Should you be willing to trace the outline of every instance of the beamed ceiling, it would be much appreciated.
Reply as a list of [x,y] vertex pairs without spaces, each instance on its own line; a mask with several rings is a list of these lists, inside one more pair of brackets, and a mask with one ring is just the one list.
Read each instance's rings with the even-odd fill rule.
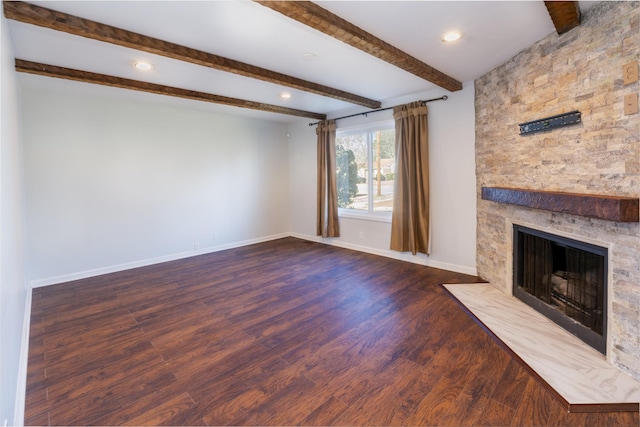
[[[298,117],[320,119],[345,111],[364,111],[381,107],[384,101],[409,94],[434,91],[446,94],[460,90],[463,83],[472,81],[552,32],[563,33],[580,24],[580,11],[590,7],[593,2],[496,1],[347,1],[309,2],[261,1],[72,1],[3,2],[22,85],[104,94],[104,86],[126,90],[108,96],[154,97],[151,102],[168,102],[172,99],[196,101],[192,106],[286,122]],[[441,41],[441,36],[452,29],[463,33],[460,40],[448,44]],[[132,65],[140,60],[153,64],[150,71],[136,70]]]

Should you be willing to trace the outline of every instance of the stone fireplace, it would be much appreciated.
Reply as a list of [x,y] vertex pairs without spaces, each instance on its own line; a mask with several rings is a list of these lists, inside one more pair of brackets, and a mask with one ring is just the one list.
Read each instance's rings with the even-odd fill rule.
[[607,295],[608,249],[583,242],[543,232],[514,224],[513,235],[514,250],[513,261],[513,295],[600,352],[606,355],[607,317]]
[[[511,294],[514,275],[514,224],[564,238],[606,248],[608,256],[606,271],[606,301],[605,352],[607,361],[640,380],[640,223],[618,218],[600,218],[560,209],[555,212],[544,207],[515,203],[501,203],[481,197],[483,187],[518,188],[536,191],[627,197],[638,209],[637,199],[640,194],[640,115],[624,115],[624,95],[640,92],[639,82],[623,85],[622,66],[637,59],[637,47],[640,43],[640,2],[601,2],[583,15],[582,24],[561,36],[553,33],[475,81],[477,201],[477,274],[506,294]],[[569,127],[520,136],[518,124],[578,109],[582,115],[581,123]]]

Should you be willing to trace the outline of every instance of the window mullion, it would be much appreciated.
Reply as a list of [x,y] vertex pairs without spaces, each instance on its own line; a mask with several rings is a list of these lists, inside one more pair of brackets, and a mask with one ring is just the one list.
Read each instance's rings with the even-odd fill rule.
[[373,159],[372,136],[372,132],[368,130],[367,135],[367,145],[368,167],[368,212],[373,214],[373,179],[374,175],[373,170]]

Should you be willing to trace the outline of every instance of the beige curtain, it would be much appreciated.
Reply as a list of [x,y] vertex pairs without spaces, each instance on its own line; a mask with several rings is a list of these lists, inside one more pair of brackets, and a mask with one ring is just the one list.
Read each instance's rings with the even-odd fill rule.
[[429,254],[430,250],[429,178],[428,135],[427,106],[420,102],[415,102],[408,104],[394,107],[394,115],[396,134],[396,166],[390,249],[403,252],[411,251],[414,255],[418,252]]
[[338,203],[336,177],[336,159],[335,148],[336,129],[335,120],[327,120],[319,123],[316,130],[317,136],[317,155],[318,161],[317,174],[318,178],[317,209],[317,235],[324,237],[339,237],[338,208]]

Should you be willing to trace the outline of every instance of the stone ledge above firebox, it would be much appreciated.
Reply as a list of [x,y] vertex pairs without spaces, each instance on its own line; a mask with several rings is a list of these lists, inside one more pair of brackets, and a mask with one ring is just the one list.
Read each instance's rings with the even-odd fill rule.
[[500,291],[488,283],[482,284],[465,284],[443,285],[448,292],[486,329],[523,362],[567,407],[570,412],[583,412],[638,411],[640,407],[640,383],[629,375],[607,362],[602,355],[533,309],[515,298]]
[[640,222],[640,199],[631,197],[585,194],[530,190],[515,188],[493,187],[482,187],[481,197],[484,200],[533,208],[618,222]]

